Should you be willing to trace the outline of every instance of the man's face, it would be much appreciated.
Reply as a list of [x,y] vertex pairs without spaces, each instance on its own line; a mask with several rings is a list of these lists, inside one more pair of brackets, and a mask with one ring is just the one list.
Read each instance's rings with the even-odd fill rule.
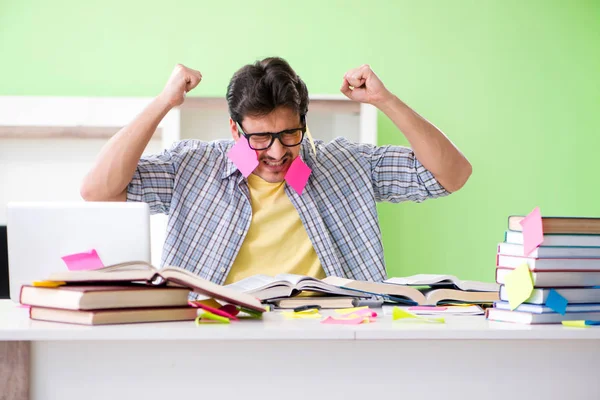
[[[256,151],[258,158],[259,164],[253,173],[268,182],[275,183],[283,181],[288,169],[293,161],[298,155],[300,151],[300,145],[292,147],[283,146],[279,140],[275,140],[270,148]],[[262,133],[267,132],[279,132],[290,129],[301,128],[300,117],[297,113],[286,107],[279,107],[269,114],[264,116],[256,117],[247,116],[241,121],[243,129],[246,134]],[[237,141],[239,137],[236,123],[230,119],[230,126],[233,138]]]

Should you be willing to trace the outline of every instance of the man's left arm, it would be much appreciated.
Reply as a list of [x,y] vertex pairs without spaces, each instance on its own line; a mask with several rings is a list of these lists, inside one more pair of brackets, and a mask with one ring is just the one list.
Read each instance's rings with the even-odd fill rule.
[[387,89],[368,64],[346,72],[340,89],[349,99],[360,102],[372,104],[389,117],[408,140],[417,159],[435,178],[448,192],[454,192],[458,190],[465,184],[472,172],[472,166],[465,157],[441,131],[413,110]]

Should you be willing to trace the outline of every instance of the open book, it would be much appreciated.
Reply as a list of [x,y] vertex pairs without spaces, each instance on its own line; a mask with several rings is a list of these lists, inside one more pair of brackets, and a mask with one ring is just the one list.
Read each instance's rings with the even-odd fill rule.
[[179,267],[169,266],[159,269],[145,262],[130,262],[117,264],[94,270],[57,272],[50,275],[46,280],[73,283],[110,282],[143,282],[154,285],[163,285],[170,283],[185,287],[195,292],[212,298],[260,312],[264,313],[265,309],[257,298],[248,294],[223,286],[215,284]]
[[460,280],[456,276],[450,275],[424,274],[419,274],[401,278],[400,277],[392,278],[386,280],[383,282],[397,285],[420,286],[425,286],[436,287],[441,286],[453,288],[465,291],[472,291],[495,292],[499,292],[499,286],[495,283],[491,283],[475,281]]
[[259,274],[246,278],[224,287],[252,295],[261,300],[268,300],[295,296],[301,292],[314,292],[331,295],[349,296],[358,297],[371,297],[351,289],[342,288],[328,283],[324,280],[320,280],[312,277],[285,273],[276,275],[275,277]]
[[496,289],[495,291],[467,291],[447,287],[419,289],[412,287],[397,284],[361,281],[357,281],[339,277],[329,276],[322,281],[343,288],[362,291],[368,294],[382,296],[388,301],[410,304],[423,305],[433,305],[453,303],[461,303],[484,304],[491,303],[498,300],[498,285],[493,284]]

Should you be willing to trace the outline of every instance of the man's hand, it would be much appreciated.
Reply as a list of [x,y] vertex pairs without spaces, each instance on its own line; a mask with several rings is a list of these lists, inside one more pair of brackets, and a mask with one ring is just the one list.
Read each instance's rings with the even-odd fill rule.
[[173,71],[160,96],[172,107],[180,106],[184,102],[186,93],[192,90],[200,83],[202,76],[200,72],[186,67],[180,64],[177,64]]
[[369,65],[365,64],[360,67],[349,70],[344,76],[341,88],[340,89],[342,93],[352,100],[364,103],[368,103],[377,106],[390,99],[393,95],[386,88]]

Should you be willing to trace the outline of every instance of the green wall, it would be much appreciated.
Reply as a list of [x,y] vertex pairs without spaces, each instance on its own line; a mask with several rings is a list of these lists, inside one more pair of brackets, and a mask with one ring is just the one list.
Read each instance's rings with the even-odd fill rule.
[[[498,1],[327,1],[323,0],[285,1],[180,1],[160,2],[115,0],[89,1],[74,0],[52,1],[0,0],[0,95],[127,96],[152,96],[159,92],[177,61],[202,71],[204,79],[195,95],[223,95],[230,75],[241,65],[272,54],[287,58],[314,93],[337,93],[345,70],[369,62],[391,90],[446,133],[466,155],[475,167],[471,180],[460,192],[443,199],[417,204],[381,204],[380,210],[389,275],[404,275],[423,272],[456,274],[467,279],[493,280],[496,244],[502,240],[508,214],[526,213],[539,204],[544,215],[600,215],[598,182],[600,135],[600,2],[521,0]],[[379,116],[379,143],[406,144],[404,138],[386,118]]]

